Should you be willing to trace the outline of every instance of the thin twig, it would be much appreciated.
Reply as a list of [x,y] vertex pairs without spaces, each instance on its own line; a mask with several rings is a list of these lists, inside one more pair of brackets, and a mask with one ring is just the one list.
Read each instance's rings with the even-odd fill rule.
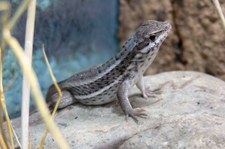
[[18,144],[20,148],[22,148],[21,145],[21,144],[14,129],[12,126],[12,131]]
[[[2,136],[2,138],[7,148],[9,148],[8,142],[6,136],[5,130],[3,124],[3,114],[5,115],[8,130],[11,146],[12,147],[14,147],[14,145],[12,131],[11,123],[8,115],[7,108],[5,102],[5,100],[3,88],[3,61],[5,50],[6,44],[3,37],[3,33],[1,33],[1,40],[0,57],[0,125]],[[0,2],[0,11],[4,11],[3,12],[1,19],[1,24],[2,28],[4,28],[8,20],[9,15],[10,11],[10,6],[9,2],[5,2],[7,1],[3,2]],[[2,109],[3,111],[3,112],[2,114]]]
[[[22,101],[22,106],[21,117],[22,135],[22,148],[24,149],[28,149],[29,145],[29,115],[30,97],[30,85],[28,80],[25,75],[23,78]],[[28,8],[27,15],[26,31],[25,40],[25,52],[28,58],[28,60],[27,67],[31,67],[32,63],[33,44],[34,30],[35,22],[36,4],[36,0],[32,0]]]
[[[5,100],[3,88],[3,71],[2,73],[3,68],[2,63],[3,65],[2,60],[2,58],[1,53],[2,55],[1,47],[0,50],[0,59],[1,57],[0,66],[0,103],[1,101],[0,106],[1,109],[0,110],[3,110],[6,120],[8,130],[10,141],[11,147],[14,148],[14,144],[12,132],[12,128],[11,125],[12,127],[10,120],[7,110],[6,103],[5,105]],[[2,112],[0,112],[1,116],[0,117],[1,133],[2,131],[4,141],[7,147],[8,147],[7,140],[5,134],[4,128],[3,127],[3,123]]]
[[1,103],[2,108],[5,116],[8,130],[10,140],[11,148],[14,148],[14,142],[13,138],[12,127],[10,119],[7,110],[8,112],[5,102],[5,97],[4,96],[2,84],[0,88]]
[[0,102],[0,122],[1,134],[0,135],[2,135],[1,138],[2,136],[1,140],[2,138],[1,143],[1,145],[2,143],[4,147],[5,145],[7,149],[8,148],[8,144],[7,139],[5,133],[5,131],[3,125],[4,120],[3,119],[2,106],[1,100]]
[[2,134],[0,134],[0,148],[5,149],[7,149],[7,147],[3,138]]
[[17,22],[20,18],[27,8],[29,4],[32,0],[23,0],[21,4],[20,3],[19,7],[12,18],[12,20],[11,18],[7,25],[8,29],[11,31],[12,31]]
[[5,28],[4,27],[3,33],[5,40],[9,46],[11,48],[17,59],[23,72],[26,76],[30,83],[32,93],[34,97],[35,102],[40,113],[49,130],[52,134],[54,138],[60,147],[61,148],[66,149],[70,148],[61,134],[58,128],[54,122],[53,119],[50,114],[47,106],[44,101],[43,95],[42,95],[38,81],[34,71],[31,67],[26,67],[28,60],[25,54],[24,53],[22,48],[18,42],[15,38],[11,36],[10,31],[9,29]]
[[[62,97],[62,93],[60,88],[57,82],[56,78],[55,78],[50,65],[44,49],[44,45],[42,46],[42,50],[45,60],[45,61],[47,65],[51,78],[54,84],[54,86],[55,86],[59,96],[58,95],[58,99],[53,111],[52,116],[54,119],[55,115],[55,114],[61,101]],[[48,130],[49,129],[46,129],[41,141],[40,145],[40,149],[41,147],[42,149],[45,142],[47,136]]]
[[[1,34],[1,40],[0,57],[0,99],[1,97],[0,106],[0,110],[2,110],[3,110],[6,120],[9,136],[10,141],[11,145],[10,147],[9,147],[8,142],[6,137],[4,128],[3,127],[3,117],[2,111],[0,111],[1,116],[0,117],[0,125],[3,138],[5,143],[7,147],[8,148],[14,148],[13,133],[12,135],[13,128],[9,117],[7,108],[5,102],[5,98],[3,88],[3,83],[2,85],[3,79],[2,71],[3,69],[3,61],[5,50],[6,44],[5,40],[3,36],[3,31]],[[6,28],[4,27],[7,26],[8,20],[8,18],[10,14],[11,7],[9,3],[9,2],[4,1],[6,2],[0,2],[0,11],[3,11],[3,14],[1,18],[2,26],[2,28]]]
[[[0,2],[0,11],[4,11],[3,12],[1,19],[2,27],[3,29],[7,23],[9,15],[10,15],[10,10],[11,8],[9,2],[5,2],[7,1],[3,2]],[[4,57],[6,44],[3,37],[3,35],[1,32],[1,61],[3,66],[3,61]]]
[[220,4],[218,0],[212,0],[214,4],[219,15],[223,25],[225,31],[225,18],[221,8]]
[[[44,121],[47,126],[58,144],[59,144],[60,148],[65,148],[65,149],[69,148],[69,147],[62,136],[58,128],[55,124],[48,111],[47,106],[44,102],[44,99],[40,90],[39,84],[38,83],[37,78],[32,68],[28,67],[26,67],[28,60],[26,56],[24,56],[23,49],[15,38],[11,36],[11,33],[10,33],[21,16],[26,9],[30,1],[31,0],[24,0],[20,6],[19,7],[12,19],[3,26],[2,33],[3,31],[2,37],[3,41],[7,44],[8,44],[16,56],[17,59],[24,73],[27,77],[29,81],[31,86],[31,90],[38,108],[42,117]],[[4,98],[1,98],[1,99],[3,110],[5,114],[7,123],[9,130],[9,135],[11,139],[11,131],[12,129],[10,121],[7,114],[7,110],[5,105]],[[0,97],[4,97],[4,96],[3,92],[0,92],[2,96]],[[13,144],[12,144],[11,148],[14,148]],[[9,140],[13,143],[12,139]]]

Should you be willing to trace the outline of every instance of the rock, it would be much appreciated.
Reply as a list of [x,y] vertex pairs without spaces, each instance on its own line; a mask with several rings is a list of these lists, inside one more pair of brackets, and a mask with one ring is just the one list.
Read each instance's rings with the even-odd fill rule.
[[[131,33],[142,21],[147,19],[164,20],[169,21],[172,25],[172,31],[160,50],[159,57],[147,72],[148,74],[152,73],[176,70],[195,70],[207,73],[225,80],[225,63],[224,59],[225,55],[225,33],[223,29],[221,21],[215,7],[211,1],[205,0],[198,1],[194,0],[183,1],[179,0],[168,1],[148,0],[120,0],[120,21],[119,36],[122,42],[123,43]],[[225,1],[220,1],[221,7],[225,9]]]
[[[224,148],[225,146],[225,95],[225,83],[221,80],[205,74],[197,72],[192,72],[179,71],[175,72],[168,72],[145,77],[146,86],[150,90],[160,89],[147,99],[142,98],[139,91],[136,87],[132,88],[130,92],[130,100],[133,106],[145,109],[148,116],[147,120],[139,118],[139,124],[135,123],[130,117],[126,122],[125,117],[117,103],[111,103],[104,106],[93,106],[73,105],[59,112],[56,117],[56,122],[61,131],[71,148],[88,148],[109,149],[118,148],[122,149],[139,148],[147,149],[150,148]],[[41,121],[37,113],[30,116],[30,135],[32,146],[36,148],[39,144],[45,130],[45,126]],[[50,134],[49,134],[44,148],[55,148],[58,146]],[[19,137],[21,132],[20,123],[20,119],[14,119],[12,123]]]

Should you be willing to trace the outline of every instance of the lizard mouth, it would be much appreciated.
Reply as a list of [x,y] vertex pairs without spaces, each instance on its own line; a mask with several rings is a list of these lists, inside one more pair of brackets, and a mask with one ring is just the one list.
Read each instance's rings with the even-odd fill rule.
[[170,32],[172,28],[171,24],[169,22],[165,22],[165,30],[166,32]]
[[161,43],[165,40],[172,28],[172,26],[168,23],[166,21],[165,29],[160,32],[159,31],[159,36],[158,37],[155,41],[154,43],[156,44],[160,44]]

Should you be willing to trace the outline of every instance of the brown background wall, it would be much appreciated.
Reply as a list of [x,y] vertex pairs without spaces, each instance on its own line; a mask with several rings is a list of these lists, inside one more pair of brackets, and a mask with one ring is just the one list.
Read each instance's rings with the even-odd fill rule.
[[[120,11],[121,14],[119,19],[120,21],[119,37],[123,43],[128,37],[143,20],[152,19],[164,21],[164,20],[168,21],[172,24],[173,28],[172,32],[162,46],[160,52],[155,61],[146,74],[150,74],[160,72],[176,70],[194,70],[204,72],[215,76],[225,80],[225,33],[220,19],[213,4],[210,0],[203,0],[199,1],[195,0],[164,0],[160,1],[156,0],[121,0]],[[220,1],[224,13],[225,11],[225,1]]]

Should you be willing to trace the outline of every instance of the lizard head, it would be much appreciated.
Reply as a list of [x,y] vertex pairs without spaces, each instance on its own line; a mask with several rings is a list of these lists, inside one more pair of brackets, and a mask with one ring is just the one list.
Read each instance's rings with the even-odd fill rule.
[[171,29],[171,25],[167,22],[162,22],[151,20],[146,20],[148,21],[144,21],[137,30],[135,34],[137,46],[138,51],[142,53],[146,53],[149,48],[144,48],[149,46],[152,47],[159,47],[163,41],[164,41],[168,34],[168,33]]

